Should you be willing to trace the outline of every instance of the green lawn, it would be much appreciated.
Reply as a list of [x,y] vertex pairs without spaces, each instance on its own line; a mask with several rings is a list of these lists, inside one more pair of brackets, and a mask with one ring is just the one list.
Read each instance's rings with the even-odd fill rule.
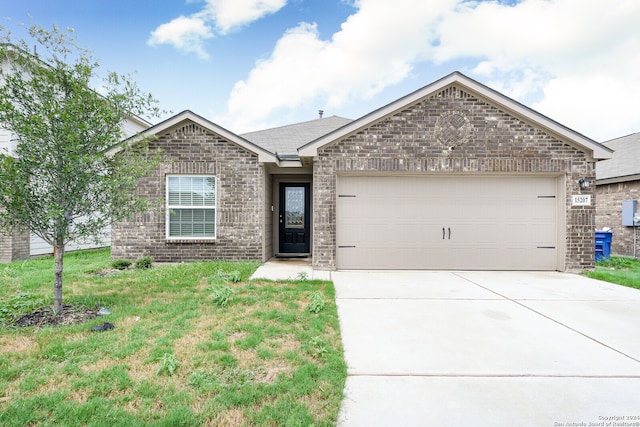
[[639,289],[640,289],[640,261],[636,259],[623,257],[611,256],[609,260],[605,260],[597,262],[594,271],[584,273],[589,277]]
[[[53,259],[45,258],[0,266],[0,425],[95,426],[305,425],[335,425],[346,376],[332,282],[302,280],[277,282],[248,280],[258,263],[188,263],[171,266],[154,265],[150,270],[111,271],[108,250],[75,252],[65,257],[65,302],[77,306],[108,307],[113,313],[78,325],[37,327],[9,327],[18,315],[43,305],[52,305]],[[103,332],[90,332],[91,327],[106,321],[113,323],[116,329]]]

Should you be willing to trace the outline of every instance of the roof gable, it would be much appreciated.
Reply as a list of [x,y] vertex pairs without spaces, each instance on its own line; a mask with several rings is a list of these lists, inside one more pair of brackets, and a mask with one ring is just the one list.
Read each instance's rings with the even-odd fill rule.
[[184,124],[185,122],[190,121],[202,127],[207,130],[220,136],[252,153],[257,154],[259,162],[276,162],[277,160],[275,155],[267,150],[216,124],[196,114],[189,110],[186,110],[164,121],[157,124],[142,132],[142,136],[159,135]]
[[500,109],[546,131],[573,146],[589,154],[595,159],[606,159],[611,158],[611,150],[595,141],[564,126],[510,98],[458,72],[454,72],[424,87],[354,121],[299,148],[298,152],[301,157],[312,157],[317,155],[319,149],[338,140],[343,139],[364,129],[432,96],[449,86],[456,86]]

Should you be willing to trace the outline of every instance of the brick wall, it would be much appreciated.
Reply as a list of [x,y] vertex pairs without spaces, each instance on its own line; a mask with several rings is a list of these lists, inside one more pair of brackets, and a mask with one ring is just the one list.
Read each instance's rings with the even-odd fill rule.
[[[612,253],[617,255],[634,256],[634,227],[622,226],[622,202],[625,200],[636,200],[640,199],[640,181],[629,181],[627,182],[599,185],[596,186],[597,198],[596,229],[601,229],[605,227],[610,227],[614,231],[611,249]],[[636,243],[636,255],[640,254],[640,244]],[[640,241],[640,233],[635,237]]]
[[11,233],[4,234],[0,233],[0,263],[6,263],[28,259],[30,255],[30,236],[28,232],[24,231],[15,231]]
[[[190,122],[152,141],[151,148],[160,148],[166,160],[148,177],[141,180],[138,187],[139,195],[158,202],[158,208],[130,221],[114,225],[112,232],[112,246],[111,255],[113,259],[124,258],[133,260],[143,256],[151,256],[158,262],[173,262],[203,260],[263,260],[265,170],[258,162],[258,156]],[[166,240],[165,213],[166,176],[172,174],[215,175],[217,180],[217,236],[215,240],[180,241]]]
[[[583,177],[595,182],[593,163],[583,152],[455,87],[449,87],[430,97],[349,137],[321,149],[314,163],[314,224],[313,259],[314,267],[320,269],[336,269],[336,258],[336,174],[368,171],[417,174],[440,173],[479,174],[550,173],[565,177],[566,189],[566,216],[565,267],[568,271],[593,267],[593,235],[595,220],[595,203],[586,207],[571,207],[571,194],[590,194],[595,198],[593,189],[580,192],[577,181]],[[447,120],[457,120],[453,127],[447,127]]]

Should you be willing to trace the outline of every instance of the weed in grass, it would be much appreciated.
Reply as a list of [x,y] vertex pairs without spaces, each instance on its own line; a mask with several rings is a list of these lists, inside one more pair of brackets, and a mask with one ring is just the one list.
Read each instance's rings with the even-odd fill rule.
[[329,351],[325,343],[320,336],[314,336],[309,340],[309,344],[312,352],[314,356],[320,358],[326,355]]
[[167,375],[172,376],[176,370],[179,365],[179,362],[172,353],[164,353],[159,360],[160,363],[155,375]]
[[317,314],[325,308],[326,304],[325,300],[323,296],[320,292],[312,292],[309,297],[309,302],[307,306],[307,311],[312,313]]
[[215,284],[228,283],[238,283],[242,281],[242,276],[239,270],[235,270],[227,271],[223,269],[218,269],[214,275],[210,279],[211,283]]
[[212,289],[212,300],[214,304],[220,307],[225,307],[232,301],[236,291],[227,286],[215,285]]

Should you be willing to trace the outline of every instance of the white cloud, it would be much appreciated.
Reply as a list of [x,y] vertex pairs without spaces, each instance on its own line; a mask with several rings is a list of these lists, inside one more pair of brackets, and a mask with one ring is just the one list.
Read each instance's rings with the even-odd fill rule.
[[276,12],[286,5],[286,0],[207,0],[207,6],[202,15],[209,17],[215,24],[222,35],[232,30],[255,21],[265,16]]
[[204,41],[214,37],[214,26],[219,34],[225,34],[232,30],[248,24],[268,15],[276,12],[286,5],[286,0],[207,0],[206,5],[203,10],[188,17],[181,16],[159,26],[151,33],[148,44],[154,46],[165,44],[171,45],[178,50],[184,53],[195,53],[200,59],[209,59],[209,55],[204,48]]
[[464,61],[471,76],[588,136],[601,140],[640,130],[640,116],[633,104],[640,96],[640,26],[640,2],[633,0],[606,2],[599,0],[524,0],[512,5],[496,1],[434,0],[356,0],[352,5],[357,9],[330,40],[322,40],[315,24],[303,23],[285,33],[268,58],[257,62],[246,78],[236,84],[229,99],[227,121],[232,129],[247,130],[278,122],[275,115],[312,105],[334,109],[361,102],[406,79],[417,66],[440,65]]
[[200,59],[210,59],[203,45],[204,41],[213,37],[212,31],[201,18],[180,16],[167,23],[160,25],[157,29],[153,31],[148,42],[149,45],[154,46],[165,44],[171,45],[178,50],[184,53],[195,53]]
[[[477,5],[463,4],[444,19],[438,29],[441,44],[433,60],[441,62],[457,58],[475,58],[479,60],[473,71],[489,85],[515,98],[526,102],[540,112],[594,139],[603,140],[640,130],[640,116],[634,117],[632,94],[640,95],[640,75],[637,71],[640,64],[640,32],[636,24],[640,18],[640,3],[634,0],[623,0],[605,3],[597,0],[525,0],[515,6],[507,6],[492,2]],[[469,28],[466,36],[459,28]]]
[[397,0],[392,3],[382,0],[361,0],[354,4],[359,11],[350,16],[331,40],[321,40],[315,24],[303,23],[285,33],[278,42],[269,58],[259,61],[246,79],[237,83],[233,89],[229,102],[227,119],[221,119],[230,123],[229,127],[243,131],[257,128],[269,124],[269,116],[275,113],[312,104],[334,109],[362,99],[370,99],[388,86],[400,82],[408,76],[414,63],[429,51],[433,35],[430,31],[442,14],[456,4],[456,0],[440,0],[427,2],[410,0]]

